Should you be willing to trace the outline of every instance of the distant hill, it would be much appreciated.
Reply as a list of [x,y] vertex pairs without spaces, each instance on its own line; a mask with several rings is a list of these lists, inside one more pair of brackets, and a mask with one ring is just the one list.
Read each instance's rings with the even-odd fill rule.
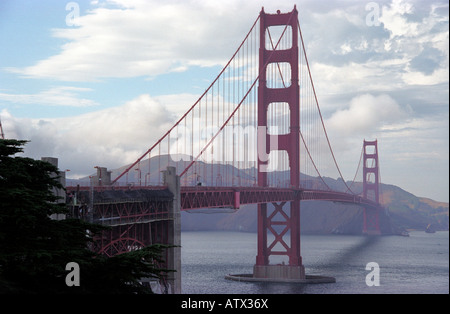
[[[417,197],[393,185],[382,185],[383,192],[393,197],[384,203],[388,208],[388,212],[380,217],[380,223],[383,234],[399,234],[404,230],[424,230],[431,224],[435,230],[449,230],[449,203],[440,203],[424,198]],[[338,204],[322,201],[303,201],[301,205],[301,233],[306,234],[361,234],[363,221],[363,209],[355,205]],[[192,213],[182,212],[182,231],[219,230],[253,232],[257,232],[257,212],[256,205],[246,205],[234,213],[207,214],[191,212]]]
[[[449,203],[437,202],[428,198],[418,197],[394,185],[382,184],[381,189],[380,201],[389,210],[379,218],[383,234],[398,234],[407,229],[424,230],[431,225],[434,230],[449,230]],[[328,234],[332,233],[347,234],[361,234],[363,219],[362,207],[322,201],[303,201],[301,205],[301,232],[305,234]],[[186,212],[182,212],[182,231],[215,230],[253,232],[257,232],[257,214],[256,205],[247,205],[235,212],[218,213],[214,210],[205,210]],[[149,183],[157,185],[160,179],[159,173],[161,165],[169,163],[173,166],[185,167],[191,158],[183,155],[184,161],[174,162],[166,155],[158,158],[154,158],[141,161],[139,171],[131,171],[127,182],[135,181],[137,185],[140,176],[141,184]],[[247,169],[243,170],[222,165],[217,165],[213,168],[215,174],[231,172],[241,180],[241,184],[250,186],[254,183],[255,169]],[[345,191],[346,187],[341,179],[324,178],[325,183],[333,190]],[[316,188],[324,185],[321,180],[301,174],[301,181],[310,188]],[[208,178],[200,178],[202,184],[215,185],[218,175]],[[190,184],[199,179],[193,173],[188,175],[182,180]],[[224,176],[220,178],[221,185],[233,185],[232,179]],[[200,162],[198,164],[199,173],[204,169],[210,172],[211,165]],[[362,182],[356,182],[351,188],[356,193],[362,192]],[[112,170],[112,178],[116,177],[129,166],[124,166],[118,169]],[[84,178],[70,183],[89,182],[88,178]],[[281,172],[277,174],[280,178],[287,178],[286,173]],[[127,179],[125,175],[118,183],[126,184]]]

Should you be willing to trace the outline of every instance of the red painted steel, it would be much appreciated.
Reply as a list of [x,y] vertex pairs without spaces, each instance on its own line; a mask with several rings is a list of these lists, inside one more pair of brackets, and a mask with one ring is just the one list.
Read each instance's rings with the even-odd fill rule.
[[341,192],[318,190],[295,189],[262,187],[236,187],[232,188],[222,187],[181,187],[181,211],[205,208],[228,208],[239,209],[241,205],[257,204],[262,205],[270,203],[309,201],[315,201],[319,200],[359,205],[372,209],[376,209],[379,205],[375,202],[359,196]]
[[[226,207],[239,209],[240,205],[261,204],[280,202],[303,201],[314,201],[319,200],[359,205],[374,209],[380,206],[376,202],[360,196],[341,192],[321,190],[262,187],[233,187],[183,186],[181,189],[181,211],[200,209],[203,208],[221,208]],[[114,216],[111,212],[115,211],[119,212],[120,206],[126,206],[123,204],[116,204],[112,203],[108,205],[99,205],[98,210],[105,213],[103,217]],[[164,186],[148,186],[146,187],[135,187],[123,189],[142,190],[164,190],[168,188]],[[94,191],[119,190],[123,190],[116,187],[103,187],[94,187]],[[120,215],[123,220],[134,215],[126,215],[131,209],[121,209],[122,214]],[[151,219],[158,219],[159,212],[147,215]],[[143,219],[146,213],[143,209],[137,216],[143,215],[138,219]],[[66,187],[69,193],[74,191],[75,187]],[[80,191],[88,191],[90,187],[80,187]],[[107,209],[101,207],[108,206]]]
[[[300,185],[300,119],[299,88],[298,31],[297,27],[298,13],[295,6],[293,12],[282,14],[278,10],[277,14],[266,14],[263,8],[260,14],[259,82],[258,89],[258,129],[267,129],[268,123],[267,111],[270,104],[283,102],[289,104],[290,129],[288,134],[278,135],[278,148],[271,145],[274,135],[264,134],[264,132],[258,132],[258,152],[262,152],[268,157],[272,150],[286,151],[289,157],[290,179],[290,184],[293,189],[298,189]],[[290,201],[290,215],[282,208],[287,202],[273,203],[274,211],[269,214],[267,204],[258,204],[258,250],[256,260],[256,266],[269,266],[271,255],[287,255],[290,266],[302,266],[300,251],[300,202],[297,198]],[[269,64],[282,62],[289,63],[291,72],[291,83],[281,88],[272,88],[267,86],[267,77],[266,72]],[[266,49],[266,31],[273,26],[285,26],[284,30],[277,43],[272,50]],[[267,187],[267,172],[269,160],[262,160],[258,153],[258,186]],[[281,50],[277,49],[279,44],[289,27],[292,34],[290,48]],[[273,227],[280,223],[272,220],[274,215],[278,215],[286,219],[283,223],[285,227],[280,233]],[[276,238],[270,245],[267,241],[269,232]],[[286,243],[282,237],[290,233],[290,245]],[[286,249],[282,251],[274,251],[273,248],[278,244]]]
[[298,191],[291,189],[283,189],[264,187],[237,187],[233,188],[221,187],[181,187],[181,210],[188,210],[204,208],[221,208],[226,207],[228,208],[239,209],[240,205],[255,204],[261,204],[277,202],[284,202],[296,200],[298,199]]
[[168,244],[168,222],[173,219],[169,211],[172,204],[172,195],[168,192],[159,192],[166,190],[166,187],[154,187],[145,189],[132,187],[124,187],[120,188],[111,186],[85,187],[66,187],[67,198],[71,200],[70,210],[73,217],[90,221],[91,222],[111,227],[103,231],[95,237],[91,249],[96,252],[108,256],[112,256],[137,249],[155,243]]
[[[377,204],[379,204],[379,172],[378,149],[377,140],[369,141],[364,140],[363,147],[363,194],[364,198],[371,200]],[[368,234],[380,234],[379,213],[382,207],[372,208],[364,207],[363,233]]]

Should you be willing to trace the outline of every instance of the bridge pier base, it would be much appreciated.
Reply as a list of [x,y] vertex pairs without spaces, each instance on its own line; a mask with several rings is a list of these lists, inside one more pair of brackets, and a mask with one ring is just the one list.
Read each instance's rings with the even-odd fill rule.
[[282,265],[254,265],[253,273],[253,277],[256,278],[275,279],[279,280],[290,279],[304,279],[306,278],[304,266],[302,265],[298,266]]
[[381,235],[381,233],[379,221],[379,209],[364,208],[363,213],[363,234],[368,235]]
[[[279,203],[272,203],[273,208],[272,212],[268,211],[267,204],[258,204],[258,253],[256,257],[256,263],[253,270],[253,277],[258,278],[284,280],[288,279],[297,280],[306,279],[305,272],[300,251],[300,201],[293,201],[288,204],[285,202]],[[286,263],[270,264],[270,256],[278,256],[287,259]],[[268,242],[269,235],[274,239]],[[285,205],[290,208],[284,209]]]

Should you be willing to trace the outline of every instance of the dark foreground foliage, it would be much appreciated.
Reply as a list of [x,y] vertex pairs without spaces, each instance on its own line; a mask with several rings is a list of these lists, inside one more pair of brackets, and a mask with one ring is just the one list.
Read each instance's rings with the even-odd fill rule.
[[[0,139],[0,293],[27,293],[31,294],[54,293],[58,294],[73,293],[112,293],[129,294],[152,293],[149,289],[140,285],[139,278],[159,278],[166,275],[169,271],[158,267],[162,263],[161,256],[167,246],[155,245],[109,258],[97,255],[89,249],[95,235],[106,228],[77,219],[54,220],[49,217],[53,214],[67,213],[65,204],[57,203],[58,199],[53,190],[63,188],[57,179],[59,173],[57,168],[47,162],[15,156],[22,151],[26,141]],[[70,272],[65,266],[72,261],[79,265],[80,282],[79,286],[67,286],[66,279]]]

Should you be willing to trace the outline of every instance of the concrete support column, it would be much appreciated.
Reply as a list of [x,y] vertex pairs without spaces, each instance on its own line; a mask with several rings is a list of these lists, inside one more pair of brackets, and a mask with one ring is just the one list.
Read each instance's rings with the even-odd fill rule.
[[173,219],[168,222],[168,243],[177,246],[168,250],[168,254],[167,268],[177,270],[174,272],[169,274],[170,293],[175,294],[181,294],[181,205],[180,201],[181,199],[180,178],[176,174],[176,167],[167,167],[167,170],[163,171],[163,184],[168,187],[169,191],[174,195],[173,205],[170,209],[169,216]]

